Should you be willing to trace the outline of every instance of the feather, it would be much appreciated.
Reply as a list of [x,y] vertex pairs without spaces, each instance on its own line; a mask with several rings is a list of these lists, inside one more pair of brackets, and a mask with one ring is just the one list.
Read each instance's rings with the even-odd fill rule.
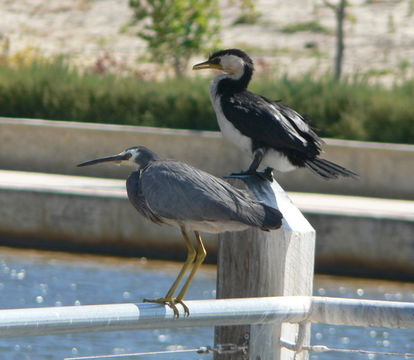
[[325,159],[315,158],[317,159],[309,160],[305,161],[306,166],[310,169],[315,173],[328,180],[331,179],[335,179],[340,176],[347,177],[351,177],[357,179],[359,178],[359,175],[339,165]]
[[170,160],[161,160],[152,163],[143,171],[140,180],[140,188],[145,195],[146,216],[156,213],[159,218],[179,221],[220,222],[238,222],[250,226],[268,229],[280,227],[282,215],[277,209],[270,210],[267,206],[257,202],[246,192],[235,188],[226,182],[207,173],[181,162]]

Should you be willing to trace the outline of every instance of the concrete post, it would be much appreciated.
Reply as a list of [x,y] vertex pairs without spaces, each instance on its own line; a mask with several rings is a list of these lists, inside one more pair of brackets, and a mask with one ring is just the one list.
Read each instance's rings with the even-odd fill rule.
[[[242,180],[231,180],[232,184],[239,187],[246,188],[260,201],[277,208],[281,211],[284,217],[283,224],[281,229],[269,232],[254,229],[250,229],[242,232],[227,232],[220,235],[219,240],[217,286],[217,298],[232,298],[299,295],[312,295],[315,240],[315,231],[287,196],[281,187],[275,182],[263,181],[255,177],[249,177]],[[242,359],[255,360],[281,360],[293,359],[294,352],[281,347],[279,343],[280,339],[295,343],[298,332],[298,324],[279,324],[275,324],[216,327],[215,334],[215,344],[236,344],[242,347],[247,347],[247,351],[231,354],[216,354],[215,360],[238,360]],[[309,343],[310,331],[310,325],[306,325],[304,330],[305,338],[305,344]],[[304,360],[308,357],[306,352],[302,352],[295,358]]]

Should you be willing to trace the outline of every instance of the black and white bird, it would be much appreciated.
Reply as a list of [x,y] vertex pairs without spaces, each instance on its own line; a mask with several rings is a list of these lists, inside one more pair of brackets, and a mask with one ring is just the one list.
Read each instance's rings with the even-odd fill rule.
[[[254,156],[248,170],[232,174],[232,176],[258,174],[272,181],[272,172],[274,168],[278,171],[285,172],[301,167],[306,167],[325,179],[334,179],[340,176],[349,177],[359,177],[355,173],[341,166],[327,160],[319,158],[323,141],[310,127],[303,116],[279,101],[275,101],[251,92],[247,88],[254,71],[253,61],[244,51],[237,49],[229,49],[214,52],[207,61],[192,66],[194,70],[207,69],[217,69],[223,72],[214,79],[210,87],[210,97],[223,137]],[[266,170],[262,173],[256,172],[260,164],[267,165]]]
[[[276,209],[255,200],[246,192],[232,186],[223,180],[182,162],[162,158],[148,148],[141,146],[136,146],[127,149],[119,154],[84,162],[77,166],[86,166],[108,162],[119,164],[128,164],[137,168],[129,176],[126,183],[127,192],[129,200],[139,213],[156,224],[163,224],[175,226],[180,228],[187,247],[187,258],[180,272],[164,298],[143,301],[169,304],[178,318],[177,302],[182,305],[188,316],[189,312],[183,301],[185,295],[196,272],[206,256],[206,252],[199,232],[218,233],[228,231],[240,231],[252,227],[266,231],[281,228],[283,215]],[[190,274],[176,297],[174,295],[185,274],[191,267]],[[193,230],[198,246],[196,250],[187,232]]]

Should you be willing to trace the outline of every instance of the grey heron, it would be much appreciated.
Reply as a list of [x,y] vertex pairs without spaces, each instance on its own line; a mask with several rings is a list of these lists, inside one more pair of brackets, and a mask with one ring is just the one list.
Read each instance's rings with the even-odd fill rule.
[[[187,317],[189,311],[183,300],[186,293],[198,269],[206,256],[206,251],[199,232],[218,233],[228,231],[238,231],[253,227],[267,231],[280,228],[282,223],[282,215],[279,210],[254,200],[247,192],[237,189],[223,180],[182,162],[170,159],[164,159],[149,149],[143,146],[133,146],[116,155],[83,162],[77,166],[85,166],[108,162],[120,164],[125,162],[137,168],[128,177],[126,183],[127,194],[130,201],[140,214],[157,224],[165,224],[180,227],[187,249],[187,257],[177,277],[164,297],[152,300],[144,299],[144,301],[167,304],[174,310],[174,314],[178,317],[178,312],[176,304],[181,304]],[[178,294],[174,296],[185,274],[189,270],[189,274]],[[197,245],[197,250],[194,246],[188,234],[190,230],[194,232]]]
[[[325,179],[335,179],[340,176],[357,178],[357,174],[339,165],[319,157],[323,140],[312,130],[303,116],[279,101],[275,101],[248,91],[247,88],[254,71],[253,61],[244,51],[237,49],[229,49],[214,52],[207,61],[194,65],[193,70],[210,69],[216,69],[224,72],[215,78],[210,87],[210,96],[213,107],[216,113],[218,123],[224,138],[252,155],[253,160],[247,170],[231,175],[238,176],[257,174],[271,181],[273,180],[272,173],[273,169],[283,172],[289,171],[299,167],[307,167],[315,173]],[[264,172],[258,174],[257,170],[261,162],[267,166]]]

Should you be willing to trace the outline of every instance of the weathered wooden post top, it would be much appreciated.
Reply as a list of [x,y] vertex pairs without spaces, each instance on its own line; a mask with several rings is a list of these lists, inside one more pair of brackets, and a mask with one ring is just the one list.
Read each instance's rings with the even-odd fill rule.
[[[254,176],[241,179],[230,179],[232,185],[247,189],[260,201],[280,210],[284,217],[282,227],[278,230],[267,232],[252,228],[241,232],[227,232],[219,235],[219,244],[217,278],[217,298],[232,298],[301,295],[312,296],[315,242],[315,231],[276,181],[268,182]],[[305,336],[304,343],[309,343],[310,333],[310,325],[303,326],[299,335],[299,324],[275,324],[215,327],[215,344],[217,348],[222,348],[224,352],[215,354],[215,360],[238,360],[242,359],[259,360],[293,359],[296,353],[280,346],[280,339],[295,343],[298,337]],[[296,355],[296,359],[307,359],[307,352],[301,352]]]

